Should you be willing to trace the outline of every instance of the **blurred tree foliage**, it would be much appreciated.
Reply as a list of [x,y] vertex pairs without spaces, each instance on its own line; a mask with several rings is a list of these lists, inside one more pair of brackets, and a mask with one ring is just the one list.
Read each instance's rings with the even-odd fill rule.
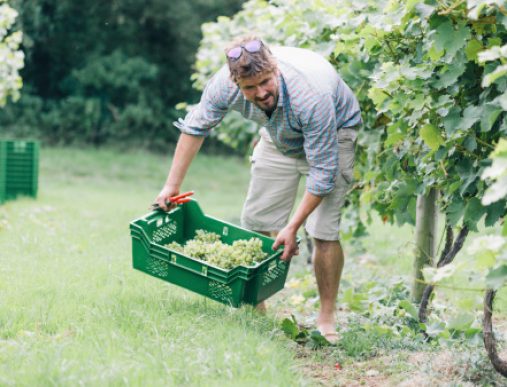
[[201,34],[200,24],[215,19],[220,15],[232,15],[240,9],[242,0],[179,0],[175,1],[157,0],[117,0],[109,1],[87,0],[11,0],[10,4],[19,12],[16,29],[24,30],[22,47],[26,57],[22,75],[24,82],[21,99],[16,103],[9,103],[0,113],[2,132],[15,136],[34,136],[53,144],[90,143],[97,145],[107,143],[140,144],[161,149],[177,139],[178,133],[171,122],[185,113],[176,110],[175,105],[182,101],[196,101],[200,95],[191,86],[190,76]]

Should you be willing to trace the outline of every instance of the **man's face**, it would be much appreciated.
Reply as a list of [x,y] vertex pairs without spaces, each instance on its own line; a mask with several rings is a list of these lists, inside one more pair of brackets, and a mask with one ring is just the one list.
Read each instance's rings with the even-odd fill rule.
[[238,85],[242,93],[246,99],[254,104],[264,111],[269,112],[274,111],[278,100],[278,80],[276,72],[265,72],[252,77],[238,79]]

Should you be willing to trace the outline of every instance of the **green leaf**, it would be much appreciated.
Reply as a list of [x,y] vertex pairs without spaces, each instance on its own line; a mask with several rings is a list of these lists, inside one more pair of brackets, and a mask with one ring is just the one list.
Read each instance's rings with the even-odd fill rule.
[[434,83],[434,87],[441,89],[446,88],[458,82],[458,78],[463,74],[466,68],[465,62],[457,61],[454,63],[444,67],[442,71],[437,73],[439,77]]
[[425,105],[426,101],[424,94],[417,94],[414,98],[409,101],[408,106],[414,110],[419,110],[423,109],[424,105]]
[[501,138],[500,139],[497,144],[494,151],[493,151],[491,155],[492,157],[496,157],[507,156],[507,139]]
[[471,39],[473,40],[470,40],[465,49],[465,53],[468,60],[471,61],[478,62],[478,52],[482,50],[484,48],[483,47],[482,43],[475,39]]
[[366,295],[361,293],[355,293],[353,289],[349,288],[343,292],[343,294],[342,298],[343,302],[347,304],[350,309],[357,312],[362,311],[364,310],[363,301],[367,299]]
[[447,207],[446,212],[447,217],[450,225],[455,226],[459,221],[463,215],[465,210],[465,205],[462,199],[460,198],[458,199],[454,199],[452,203]]
[[501,49],[500,45],[496,45],[486,50],[482,51],[478,54],[478,59],[480,63],[484,63],[486,62],[493,61],[500,58],[502,55]]
[[463,180],[459,191],[462,196],[464,195],[474,193],[477,188],[477,176],[473,174],[472,175],[468,175],[465,180]]
[[497,223],[499,219],[505,216],[506,208],[506,201],[504,200],[500,200],[486,207],[486,211],[485,226],[488,227],[492,226]]
[[430,16],[435,12],[436,7],[430,6],[432,5],[425,4],[419,1],[415,6],[415,8],[418,14],[422,17],[426,19]]
[[497,21],[497,22],[503,25],[503,27],[507,29],[507,15],[501,14],[503,13],[499,13],[496,15]]
[[398,143],[402,141],[405,137],[405,135],[401,133],[397,132],[393,132],[388,135],[384,143],[385,147],[389,147]]
[[454,182],[449,184],[448,187],[448,191],[449,193],[453,193],[458,190],[461,186],[461,184],[462,184],[460,180]]
[[507,75],[507,65],[502,65],[497,67],[494,71],[486,75],[483,80],[482,85],[484,87],[488,87],[498,79],[502,77]]
[[429,49],[428,54],[428,55],[433,62],[436,62],[444,55],[445,51],[443,50],[438,50],[434,45]]
[[479,308],[483,304],[479,301],[478,301],[476,297],[469,297],[465,298],[460,298],[456,301],[456,305],[458,309],[465,310],[474,310]]
[[443,322],[439,321],[435,321],[430,324],[426,326],[426,333],[431,337],[435,337],[442,334],[445,330],[445,325]]
[[474,197],[469,200],[466,206],[464,216],[464,223],[473,231],[477,231],[477,224],[480,219],[486,211],[485,207],[481,203],[480,199]]
[[311,346],[315,349],[324,347],[330,345],[330,342],[323,336],[321,332],[317,330],[313,330],[310,334]]
[[474,152],[477,148],[477,142],[474,135],[470,135],[466,137],[463,143],[463,146],[468,150],[471,152]]
[[461,121],[460,113],[460,109],[456,107],[452,107],[447,115],[443,120],[444,126],[448,135],[452,135],[458,128]]
[[486,132],[490,131],[502,111],[502,109],[492,104],[488,104],[484,105],[483,111],[481,119],[481,131]]
[[371,88],[368,93],[368,96],[373,102],[376,106],[380,106],[385,99],[387,98],[387,94],[381,89],[377,88]]
[[501,265],[501,266],[495,269],[489,271],[486,277],[486,285],[493,289],[498,289],[504,285],[506,283],[507,279],[507,265]]
[[462,313],[452,318],[449,322],[447,326],[448,329],[451,329],[460,331],[464,331],[470,328],[474,321],[475,320],[474,315],[465,313]]
[[421,128],[420,135],[423,140],[429,148],[433,150],[437,150],[442,143],[443,145],[444,141],[439,130],[436,126],[429,124]]
[[469,106],[464,110],[463,115],[463,117],[460,123],[460,129],[466,130],[472,127],[472,125],[476,123],[481,118],[483,111],[483,107],[481,106]]
[[469,28],[465,25],[460,25],[455,31],[453,24],[450,22],[445,22],[438,26],[436,30],[435,38],[434,42],[437,50],[445,50],[448,57],[451,58],[455,55],[458,50],[462,49],[470,37],[470,32]]
[[443,159],[447,156],[447,149],[444,147],[440,147],[436,153],[435,152],[434,159],[435,161],[439,161]]
[[502,44],[502,38],[498,36],[494,36],[489,38],[488,39],[487,47],[490,48],[494,46],[501,46]]
[[474,257],[473,261],[475,262],[474,269],[477,270],[483,270],[491,268],[495,263],[496,262],[496,258],[494,253],[489,250],[484,249],[475,253],[473,257]]
[[414,305],[409,301],[407,300],[402,300],[399,302],[399,306],[403,309],[410,314],[410,316],[416,320],[419,320],[418,312]]
[[482,199],[483,205],[488,205],[506,197],[507,195],[507,176],[501,176],[492,184],[488,188],[484,194]]
[[282,322],[281,327],[282,331],[290,338],[294,340],[298,335],[299,333],[299,329],[295,321],[293,321],[289,318],[285,318]]

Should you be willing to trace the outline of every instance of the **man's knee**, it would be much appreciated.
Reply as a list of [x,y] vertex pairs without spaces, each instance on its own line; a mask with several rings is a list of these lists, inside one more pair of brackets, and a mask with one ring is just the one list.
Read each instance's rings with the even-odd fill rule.
[[325,257],[336,257],[342,260],[343,256],[343,250],[339,240],[330,241],[318,239],[314,238],[314,247],[313,260],[327,259]]
[[341,245],[339,240],[332,240],[334,241],[325,240],[317,238],[313,238],[315,247],[318,248],[323,248],[340,247],[341,249]]

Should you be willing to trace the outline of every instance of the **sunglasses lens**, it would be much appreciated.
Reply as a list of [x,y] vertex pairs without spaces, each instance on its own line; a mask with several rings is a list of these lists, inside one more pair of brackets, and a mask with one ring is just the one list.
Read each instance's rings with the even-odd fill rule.
[[250,41],[245,44],[244,47],[248,52],[252,53],[257,52],[260,50],[261,46],[261,41],[257,40],[252,40],[254,41]]
[[228,51],[227,56],[232,59],[237,59],[241,56],[242,48],[240,47],[235,47]]

